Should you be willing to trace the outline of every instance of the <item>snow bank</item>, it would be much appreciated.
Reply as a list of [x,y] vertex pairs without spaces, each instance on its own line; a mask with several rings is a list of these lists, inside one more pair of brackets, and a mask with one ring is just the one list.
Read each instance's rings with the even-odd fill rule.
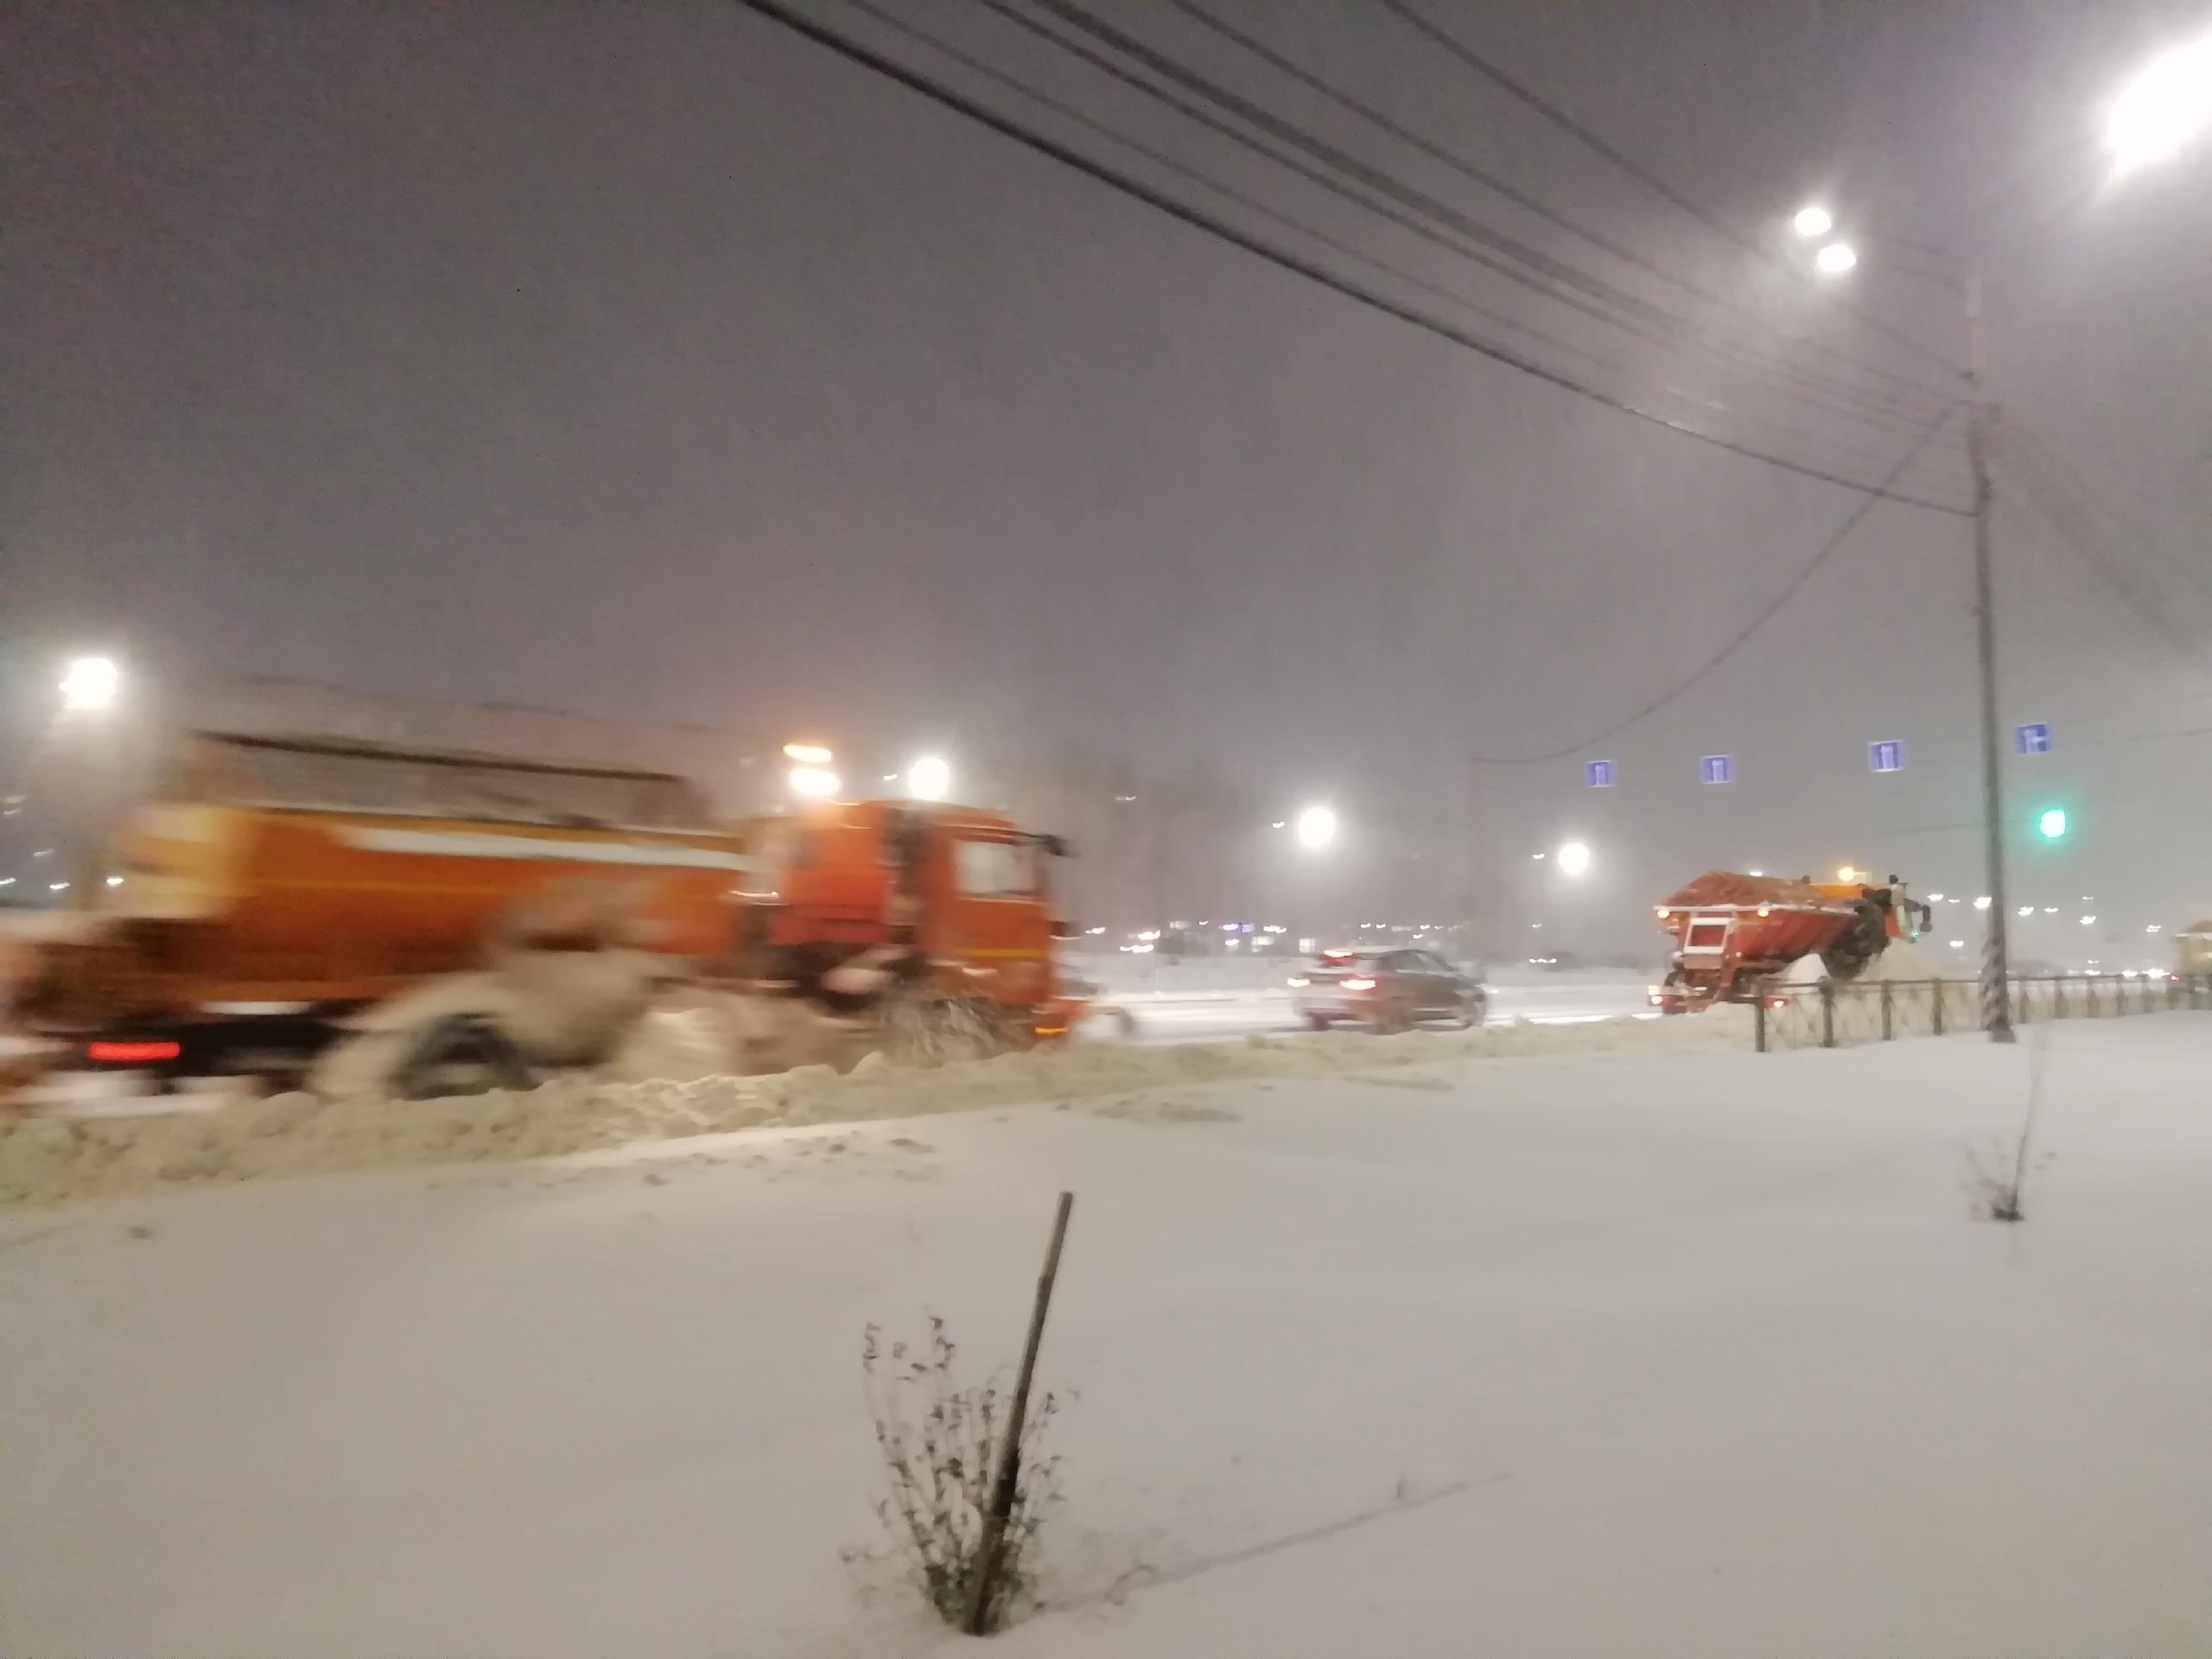
[[242,1101],[200,1113],[93,1119],[35,1118],[0,1126],[0,1205],[43,1202],[163,1188],[388,1167],[524,1160],[732,1130],[931,1115],[1002,1104],[1095,1098],[1184,1084],[1255,1077],[1321,1078],[1510,1055],[1748,1048],[1749,1010],[1730,1007],[1675,1020],[1603,1020],[1569,1025],[1522,1023],[1459,1033],[1417,1032],[1385,1039],[1354,1033],[1293,1038],[1250,1037],[1236,1045],[1148,1048],[1084,1044],[913,1071],[868,1057],[846,1073],[821,1063],[765,1076],[623,1082],[568,1077],[534,1090],[415,1102],[374,1097],[327,1102],[303,1093]]
[[1816,986],[1829,976],[1824,960],[1816,951],[1800,957],[1780,975],[1780,982],[1786,985],[1799,986]]
[[1958,964],[1943,962],[1913,942],[1901,938],[1890,940],[1886,947],[1876,956],[1858,978],[1870,982],[1929,981],[1971,976]]
[[[1852,982],[1916,982],[1971,977],[1970,969],[1955,963],[1945,963],[1911,941],[1895,938]],[[1819,953],[1808,953],[1790,964],[1778,977],[1783,985],[1813,987],[1830,977],[1826,964]]]

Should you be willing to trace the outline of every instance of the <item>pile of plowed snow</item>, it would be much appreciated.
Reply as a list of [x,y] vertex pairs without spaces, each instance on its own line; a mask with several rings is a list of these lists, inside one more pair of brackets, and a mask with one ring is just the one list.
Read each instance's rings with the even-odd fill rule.
[[1916,944],[1901,938],[1891,939],[1858,977],[1870,981],[1926,981],[1972,976],[1974,969],[1944,962]]
[[1255,1036],[1236,1045],[1147,1048],[1085,1044],[915,1070],[869,1056],[847,1073],[818,1064],[766,1076],[615,1083],[575,1077],[531,1090],[421,1101],[369,1098],[330,1102],[302,1093],[242,1101],[203,1112],[119,1118],[34,1118],[0,1126],[0,1204],[35,1203],[162,1188],[379,1168],[524,1160],[747,1128],[892,1118],[1019,1103],[1096,1098],[1177,1084],[1259,1077],[1326,1077],[1500,1056],[1623,1051],[1648,1053],[1750,1047],[1749,1009],[1727,1007],[1676,1020],[1612,1020],[1572,1025],[1520,1025],[1382,1038],[1355,1033],[1283,1039]]
[[[1920,982],[1973,976],[1973,967],[1944,962],[1916,943],[1901,938],[1892,939],[1855,978],[1861,982]],[[1795,986],[1815,986],[1830,976],[1823,960],[1816,952],[1802,957],[1778,976],[1780,983]]]

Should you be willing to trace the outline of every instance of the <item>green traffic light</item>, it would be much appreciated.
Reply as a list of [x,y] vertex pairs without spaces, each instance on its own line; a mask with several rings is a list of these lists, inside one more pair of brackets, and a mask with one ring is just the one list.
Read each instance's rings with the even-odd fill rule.
[[2064,809],[2054,807],[2043,811],[2038,821],[2038,831],[2044,839],[2055,841],[2063,838],[2068,831],[2068,817]]

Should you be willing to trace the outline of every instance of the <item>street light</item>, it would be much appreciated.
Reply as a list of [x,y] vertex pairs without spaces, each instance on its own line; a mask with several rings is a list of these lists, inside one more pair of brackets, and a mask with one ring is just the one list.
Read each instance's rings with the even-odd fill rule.
[[1556,855],[1557,868],[1568,877],[1578,877],[1586,873],[1592,863],[1591,849],[1585,844],[1579,842],[1571,842],[1560,846]]
[[2169,159],[2212,124],[2212,36],[2158,54],[2122,87],[2107,110],[2104,139],[2117,175]]
[[910,763],[906,772],[907,793],[912,799],[926,802],[944,801],[950,792],[951,773],[948,763],[941,758],[932,755],[921,757]]
[[[1973,522],[1984,849],[1990,908],[1980,975],[1981,1022],[1993,1042],[2013,1041],[2009,988],[2002,801],[1992,544],[1992,489],[1986,457],[1993,410],[1985,390],[1986,350],[1981,277],[1970,264],[1937,254],[1944,270],[1897,270],[1940,281],[1963,302],[1967,336],[1961,376],[1968,417],[1967,448],[1973,483]],[[2107,111],[2106,142],[2120,174],[2171,157],[2212,127],[2212,36],[2158,55],[2122,87]],[[1814,259],[1819,271],[1840,277],[1859,263],[1849,244],[1824,245]],[[1808,205],[1790,221],[1802,237],[1821,237],[1834,227],[1827,210]],[[2068,830],[2064,811],[2050,808],[2037,823],[2045,841],[2059,841]],[[1918,254],[1936,251],[1905,244]]]
[[1335,840],[1338,826],[1337,815],[1327,806],[1316,805],[1307,807],[1299,813],[1295,821],[1295,833],[1300,844],[1308,849],[1318,850],[1326,847]]
[[822,745],[793,741],[782,746],[784,755],[795,763],[787,773],[787,785],[793,795],[804,799],[825,799],[837,795],[842,786],[842,779],[830,766],[834,758],[832,750]]
[[76,658],[69,664],[59,686],[64,708],[72,710],[97,710],[109,708],[115,699],[120,683],[120,671],[112,659],[98,655]]

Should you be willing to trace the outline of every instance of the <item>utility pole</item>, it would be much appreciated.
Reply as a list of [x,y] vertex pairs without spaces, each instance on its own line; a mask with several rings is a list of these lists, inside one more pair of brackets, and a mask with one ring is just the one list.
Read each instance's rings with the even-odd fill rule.
[[1987,907],[1980,988],[1981,1024],[1993,1043],[2007,1044],[2015,1041],[2009,998],[2007,932],[2009,912],[2005,876],[2000,732],[1999,721],[1992,537],[1993,487],[1988,466],[1988,444],[1994,413],[1986,392],[1986,334],[1980,275],[1970,270],[1964,282],[1968,340],[1967,375],[1969,418],[1967,451],[1973,478],[1973,524],[1981,738],[1982,805]]

